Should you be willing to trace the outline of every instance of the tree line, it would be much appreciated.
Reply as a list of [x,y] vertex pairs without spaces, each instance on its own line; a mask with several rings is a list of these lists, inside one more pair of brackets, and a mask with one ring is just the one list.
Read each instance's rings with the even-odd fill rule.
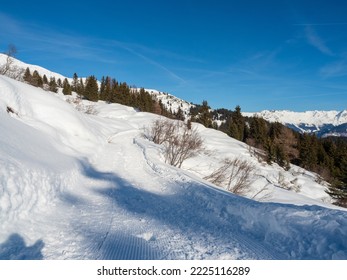
[[221,109],[211,110],[206,100],[200,105],[195,106],[191,111],[192,120],[200,123],[207,127],[214,128],[224,132],[230,136],[255,148],[255,153],[258,149],[257,155],[270,164],[274,162],[278,164],[285,169],[289,168],[290,163],[300,166],[319,175],[318,181],[325,180],[331,184],[327,193],[336,200],[336,204],[347,208],[347,143],[346,139],[339,137],[318,138],[315,134],[301,134],[277,122],[271,123],[259,117],[243,117],[240,106],[236,106],[235,110]]
[[94,75],[89,76],[86,78],[79,78],[76,72],[75,74],[74,72],[71,84],[66,77],[63,81],[59,78],[51,77],[48,79],[45,75],[41,76],[36,69],[31,73],[30,69],[28,68],[24,71],[23,80],[30,85],[54,92],[58,92],[58,88],[62,88],[63,94],[70,95],[75,91],[81,98],[95,102],[100,100],[110,103],[117,103],[136,108],[141,111],[145,112],[149,112],[165,116],[171,118],[181,118],[180,112],[175,113],[165,107],[160,100],[158,101],[154,98],[143,88],[138,89],[130,87],[126,82],[120,82],[115,79],[108,76],[102,77],[100,83]]
[[[331,184],[327,192],[336,200],[336,204],[347,207],[347,142],[339,138],[327,138],[321,139],[313,134],[301,134],[277,122],[271,123],[259,117],[243,117],[240,106],[236,106],[234,110],[222,109],[211,110],[206,100],[200,105],[191,106],[190,115],[187,121],[190,128],[190,122],[198,122],[209,128],[217,129],[238,140],[245,142],[257,151],[257,155],[270,164],[274,162],[288,170],[290,162],[311,171],[316,172],[320,177]],[[143,89],[132,88],[127,83],[118,81],[108,76],[101,78],[100,84],[94,75],[82,79],[74,72],[71,84],[67,78],[63,80],[52,77],[48,79],[45,75],[41,76],[35,69],[32,73],[28,67],[23,74],[23,80],[31,85],[55,92],[61,87],[64,94],[69,95],[75,92],[82,98],[92,101],[101,100],[110,103],[117,103],[137,108],[141,111],[154,113],[174,119],[184,120],[182,111],[173,112]]]

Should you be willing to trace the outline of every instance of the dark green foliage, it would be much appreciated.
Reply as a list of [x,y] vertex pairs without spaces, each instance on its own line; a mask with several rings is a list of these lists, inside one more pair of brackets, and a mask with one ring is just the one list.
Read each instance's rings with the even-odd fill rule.
[[59,88],[62,88],[63,86],[63,84],[60,78],[57,79],[57,84]]
[[[222,119],[227,118],[225,122],[220,128],[221,130],[225,132],[230,136],[240,141],[245,141],[245,136],[246,130],[247,128],[245,124],[245,120],[241,113],[241,109],[240,106],[236,106],[234,111],[224,112],[225,114],[222,118]],[[247,131],[248,134],[248,129]]]
[[207,101],[203,101],[201,106],[198,109],[197,116],[196,114],[195,121],[202,124],[206,127],[208,128],[212,128],[212,115],[210,112],[210,106],[209,106]]
[[175,115],[175,119],[179,120],[183,120],[181,121],[185,120],[185,117],[183,112],[180,106],[177,111],[174,115]]
[[71,95],[72,93],[72,89],[66,77],[63,82],[63,91],[62,91],[64,95]]
[[77,73],[74,73],[73,75],[73,79],[71,87],[72,91],[76,92],[77,93],[78,93],[79,87],[79,82]]
[[54,77],[51,77],[49,83],[49,90],[56,93],[58,90],[58,86]]
[[37,70],[35,70],[32,75],[31,83],[30,84],[36,87],[43,87],[43,80],[41,76],[39,74]]
[[347,143],[342,139],[326,139],[324,144],[328,149],[330,154],[333,155],[334,162],[332,170],[333,175],[334,179],[327,193],[337,201],[334,203],[340,206],[347,207]]
[[83,95],[86,99],[92,101],[96,101],[99,99],[98,92],[99,89],[96,77],[92,75],[87,78],[86,83],[84,90]]
[[46,75],[44,74],[42,78],[43,84],[48,84],[48,80]]
[[304,134],[300,137],[299,148],[299,155],[300,165],[305,168],[311,170],[313,170],[317,163],[317,139],[315,135],[312,135]]
[[248,122],[249,126],[249,134],[247,138],[248,139],[253,139],[255,144],[254,146],[258,148],[264,148],[267,140],[267,125],[266,121],[262,118],[255,117],[251,117]]
[[32,76],[29,68],[27,67],[23,76],[24,81],[30,84],[31,84],[32,80]]

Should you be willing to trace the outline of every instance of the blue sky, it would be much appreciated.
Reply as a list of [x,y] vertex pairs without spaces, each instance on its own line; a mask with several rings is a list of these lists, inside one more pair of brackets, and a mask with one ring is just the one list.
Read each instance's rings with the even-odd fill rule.
[[0,7],[0,51],[5,52],[9,44],[14,44],[18,50],[17,58],[32,64],[36,64],[70,77],[76,72],[80,76],[94,75],[100,79],[104,74],[138,87],[153,88],[173,94],[188,101],[199,103],[206,99],[212,108],[232,108],[239,104],[244,112],[258,111],[266,109],[285,109],[297,111],[314,110],[347,110],[347,1],[295,0],[262,1],[238,0],[180,0],[164,1],[156,0],[64,1],[33,1],[20,8],[17,1],[5,1]]

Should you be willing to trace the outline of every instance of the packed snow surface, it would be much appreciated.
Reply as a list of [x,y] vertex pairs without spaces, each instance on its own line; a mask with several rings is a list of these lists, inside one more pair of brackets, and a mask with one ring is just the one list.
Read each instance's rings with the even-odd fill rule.
[[[204,140],[206,151],[185,162],[181,170],[164,163],[161,147],[143,137],[144,128],[149,126],[158,116],[116,104],[92,103],[84,101],[76,106],[72,99],[37,88],[0,76],[0,259],[347,259],[347,212],[331,205],[324,186],[315,182],[315,175],[293,166],[288,172],[275,165],[271,166],[259,162],[252,156],[246,145],[228,137],[223,133],[195,125]],[[218,166],[224,157],[240,157],[256,164],[256,172],[249,196],[259,201],[237,196],[201,179]],[[295,178],[297,193],[280,186],[287,180],[286,186],[293,184]],[[85,114],[82,109],[92,105],[92,114]],[[265,186],[261,196],[256,193]]]

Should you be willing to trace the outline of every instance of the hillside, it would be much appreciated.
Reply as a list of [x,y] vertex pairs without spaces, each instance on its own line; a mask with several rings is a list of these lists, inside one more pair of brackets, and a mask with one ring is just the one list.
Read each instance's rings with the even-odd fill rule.
[[[116,104],[84,101],[77,106],[66,96],[42,90],[0,75],[0,159],[1,163],[0,176],[0,259],[347,259],[347,213],[342,209],[331,205],[324,186],[317,183],[314,174],[294,166],[287,172],[278,166],[261,163],[250,153],[248,146],[227,136],[223,133],[193,124],[204,140],[205,152],[184,162],[181,170],[164,163],[161,147],[143,137],[144,127],[148,127],[158,116],[148,113],[138,112],[132,108]],[[245,195],[254,199],[234,195],[202,179],[220,166],[224,157],[240,158],[255,165],[250,189]],[[81,108],[92,106],[91,114],[85,114]]]

